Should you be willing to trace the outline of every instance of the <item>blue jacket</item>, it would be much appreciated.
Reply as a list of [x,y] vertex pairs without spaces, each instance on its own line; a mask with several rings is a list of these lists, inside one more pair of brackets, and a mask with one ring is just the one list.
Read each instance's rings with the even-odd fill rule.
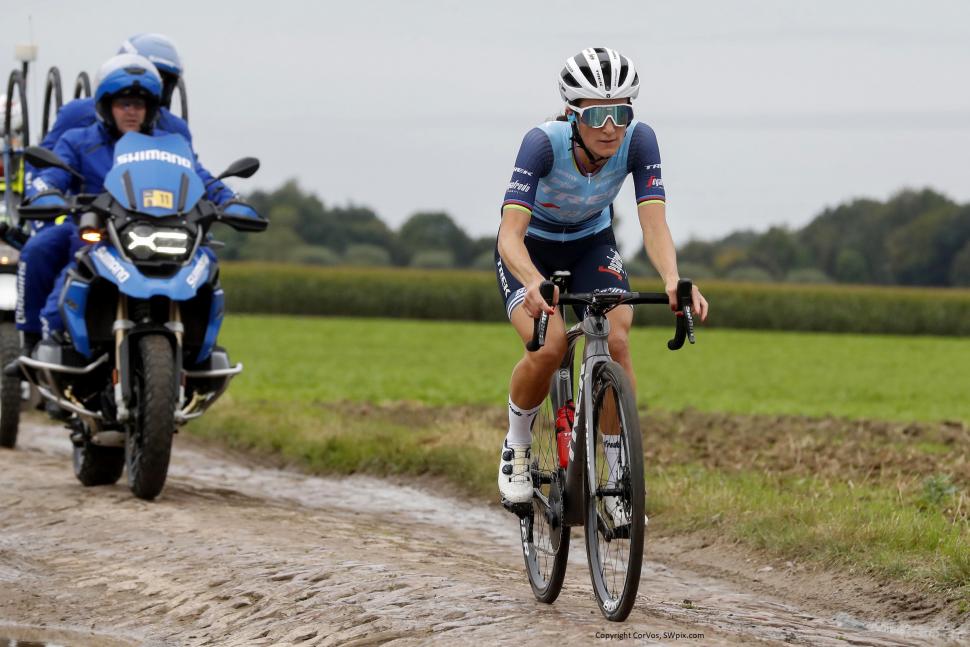
[[[99,122],[97,118],[94,98],[75,99],[63,105],[58,111],[55,122],[50,130],[44,138],[40,145],[49,150],[54,150],[57,143],[65,133],[73,129],[87,127]],[[172,133],[179,134],[186,138],[192,147],[192,136],[186,122],[172,113],[167,108],[161,108],[156,123],[156,131],[165,131],[161,134]],[[208,184],[212,177],[211,173],[200,164],[196,155],[196,169],[204,183]],[[28,166],[29,178],[35,177],[38,173],[37,169]],[[219,186],[225,186],[220,182],[215,182]]]
[[[69,130],[58,140],[53,150],[65,163],[85,177],[83,182],[62,169],[46,168],[35,175],[26,189],[26,198],[30,199],[42,192],[55,189],[63,193],[100,193],[105,190],[103,185],[105,177],[113,165],[116,140],[103,123],[97,122],[86,127]],[[234,197],[234,193],[222,182],[217,181],[207,186],[206,197],[216,203],[221,204]],[[153,135],[179,134],[157,127],[153,131]],[[208,174],[203,175],[201,166],[196,158],[194,170],[206,181]]]

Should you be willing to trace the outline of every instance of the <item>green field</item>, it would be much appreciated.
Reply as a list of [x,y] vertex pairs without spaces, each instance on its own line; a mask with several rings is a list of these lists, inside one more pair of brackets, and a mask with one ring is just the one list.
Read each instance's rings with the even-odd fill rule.
[[[697,344],[672,353],[665,348],[672,329],[634,328],[631,341],[638,380],[639,404],[666,410],[694,409],[723,412],[858,417],[898,420],[970,420],[970,400],[967,396],[970,339],[790,333],[699,329]],[[235,398],[307,402],[361,401],[377,402],[415,401],[433,405],[483,404],[504,407],[510,371],[523,351],[509,324],[363,319],[235,316],[227,318],[221,339],[233,357],[250,367],[231,387]]]
[[[636,329],[632,340],[638,373],[641,410],[651,534],[692,535],[739,544],[769,556],[851,570],[944,592],[962,614],[970,607],[970,442],[966,368],[970,362],[970,340],[957,338],[865,336],[699,330],[697,345],[674,353],[666,350],[667,329]],[[392,320],[235,316],[227,319],[222,341],[247,368],[212,412],[188,427],[189,432],[324,473],[429,476],[443,481],[442,489],[495,502],[497,451],[507,424],[505,406],[508,374],[520,355],[519,343],[508,325]]]

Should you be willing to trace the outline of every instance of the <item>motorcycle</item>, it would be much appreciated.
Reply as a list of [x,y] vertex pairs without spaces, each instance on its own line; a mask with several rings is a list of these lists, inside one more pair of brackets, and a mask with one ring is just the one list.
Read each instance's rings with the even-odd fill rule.
[[[44,339],[30,356],[19,356],[21,371],[40,394],[63,410],[71,433],[74,473],[84,486],[114,484],[127,467],[128,485],[135,496],[149,501],[160,494],[166,479],[174,434],[178,427],[206,412],[244,367],[230,362],[227,350],[215,345],[225,311],[216,258],[207,244],[209,228],[218,221],[244,233],[263,231],[269,223],[244,203],[234,200],[219,206],[203,198],[206,186],[194,171],[194,156],[188,142],[178,134],[154,137],[129,132],[115,144],[115,163],[104,180],[105,193],[73,196],[66,211],[76,217],[81,238],[90,243],[77,252],[77,266],[69,271],[58,301],[65,329],[64,339]],[[34,167],[55,167],[79,175],[52,152],[31,146],[24,154]],[[20,218],[49,219],[65,212],[64,206],[26,205],[19,209]],[[252,176],[260,167],[257,159],[243,157],[216,178]]]

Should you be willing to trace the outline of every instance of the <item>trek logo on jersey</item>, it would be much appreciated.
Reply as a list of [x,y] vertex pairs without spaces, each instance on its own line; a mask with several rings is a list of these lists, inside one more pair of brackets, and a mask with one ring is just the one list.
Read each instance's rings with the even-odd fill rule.
[[142,196],[143,208],[160,208],[169,209],[173,208],[174,202],[174,197],[172,192],[155,189],[144,190]]
[[94,251],[94,255],[120,283],[124,283],[130,278],[130,274],[112,254],[104,247],[99,247]]
[[167,151],[156,149],[150,149],[121,154],[116,157],[116,164],[119,165],[148,161],[160,161],[181,166],[188,169],[194,169],[192,161],[182,156]]
[[512,191],[519,191],[524,193],[528,193],[531,189],[531,184],[522,183],[516,180],[514,180],[509,182],[507,190]]
[[599,272],[609,273],[615,276],[619,280],[623,280],[625,273],[621,256],[617,250],[614,250],[607,266],[599,266],[598,269]]
[[529,177],[533,177],[533,172],[519,167],[514,167],[513,172],[516,173],[520,173]]

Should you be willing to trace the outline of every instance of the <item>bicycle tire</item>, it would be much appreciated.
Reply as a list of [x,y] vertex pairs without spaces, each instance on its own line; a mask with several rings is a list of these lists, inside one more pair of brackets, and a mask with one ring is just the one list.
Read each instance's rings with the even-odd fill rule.
[[[595,595],[601,611],[608,620],[618,622],[626,619],[634,605],[641,575],[645,526],[644,508],[645,498],[642,443],[634,393],[624,369],[617,362],[609,361],[596,366],[591,385],[593,428],[588,431],[595,454],[588,459],[596,477],[596,490],[591,493],[586,479],[586,519],[584,528],[590,573]],[[604,419],[612,431],[618,429],[609,421],[618,420],[620,452],[612,481],[604,447],[605,437],[600,432]],[[605,496],[616,496],[622,505],[629,523],[617,526],[614,517],[606,508]],[[619,416],[611,418],[607,404],[612,404]],[[623,494],[603,494],[600,490],[607,490]]]
[[[564,473],[559,464],[555,424],[555,414],[560,405],[556,401],[554,376],[549,395],[543,402],[534,422],[532,433],[532,474],[534,490],[543,496],[547,501],[534,494],[531,514],[520,519],[520,529],[526,568],[533,593],[538,601],[550,604],[557,599],[562,589],[568,558],[570,538],[570,527],[562,524],[562,487],[564,483]],[[558,519],[550,519],[546,514],[547,502],[551,502]]]

